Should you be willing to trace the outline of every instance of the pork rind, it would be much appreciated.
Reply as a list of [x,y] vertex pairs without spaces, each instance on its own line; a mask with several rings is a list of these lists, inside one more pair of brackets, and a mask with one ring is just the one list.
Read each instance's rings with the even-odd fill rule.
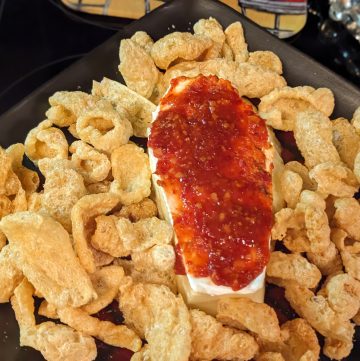
[[133,252],[139,252],[147,250],[156,245],[163,245],[170,244],[172,239],[173,231],[172,227],[165,221],[155,217],[142,219],[135,223],[131,223],[127,218],[119,218],[116,225],[120,237],[126,249],[130,250]]
[[345,320],[332,309],[324,296],[320,295],[316,296],[311,290],[294,283],[292,283],[286,287],[285,296],[296,313],[307,320],[313,328],[326,337],[346,342],[351,342],[354,334],[354,325],[349,321]]
[[348,320],[352,318],[356,315],[359,310],[360,306],[360,282],[355,279],[347,273],[340,273],[328,277],[325,282],[318,294],[324,296],[327,300],[331,308],[336,312],[338,316],[343,318],[344,320]]
[[111,155],[112,174],[113,174],[114,179],[109,190],[118,196],[122,204],[127,205],[140,202],[144,198],[149,196],[151,192],[151,173],[148,155],[143,150],[143,149],[134,144],[128,144],[116,149]]
[[49,120],[44,120],[29,132],[25,140],[24,146],[26,155],[36,164],[39,159],[46,158],[51,158],[68,159],[68,144],[64,134],[61,130],[52,126],[52,122]]
[[179,61],[186,61],[195,60],[199,58],[213,45],[213,41],[209,37],[201,35],[193,34],[186,32],[173,32],[156,41],[151,50],[151,56],[157,66],[161,69],[167,69],[172,62]]
[[252,64],[254,64],[273,71],[279,74],[282,74],[282,64],[280,58],[274,53],[270,51],[254,51],[256,52],[251,52],[249,53],[249,57],[247,61]]
[[[325,116],[330,116],[334,108],[334,97],[332,91],[326,88],[321,88],[315,89],[308,86],[301,86],[299,87],[284,87],[280,89],[275,89],[271,92],[262,98],[258,108],[260,114],[267,122],[267,124],[276,129],[288,131],[293,131],[295,128],[295,122],[299,113],[306,112],[313,113],[317,111],[321,112]],[[314,137],[319,135],[315,133]],[[329,126],[331,130],[331,123]]]
[[359,184],[354,174],[350,169],[345,166],[331,162],[327,162],[316,165],[309,173],[310,178],[317,183],[317,191],[325,195],[332,195],[336,197],[352,197],[359,187]]
[[68,234],[60,224],[51,218],[31,212],[20,212],[4,217],[0,222],[0,227],[7,237],[9,241],[11,248],[16,255],[15,259],[16,265],[48,302],[59,307],[70,306],[78,307],[88,303],[97,297],[89,277],[81,266],[79,261],[75,254]]
[[19,268],[16,266],[13,253],[11,249],[10,245],[5,245],[2,249],[0,253],[0,303],[4,303],[9,302],[10,298],[13,294],[15,288],[19,285],[23,278],[23,275]]
[[227,60],[234,60],[234,56],[231,49],[229,45],[225,42],[223,45],[221,52],[221,57]]
[[88,273],[93,273],[103,257],[105,257],[105,264],[110,263],[113,259],[111,255],[98,251],[92,247],[90,243],[91,237],[95,229],[95,217],[106,214],[112,210],[118,204],[119,200],[116,195],[108,193],[102,193],[83,196],[74,206],[71,211],[72,228],[74,241],[74,247],[81,264]]
[[302,178],[299,174],[294,172],[290,170],[285,169],[281,177],[281,190],[284,198],[289,208],[295,208],[297,203],[298,203],[303,186],[303,182]]
[[146,345],[143,346],[141,350],[133,354],[130,361],[151,361],[150,350],[150,349],[147,343]]
[[352,118],[351,123],[355,129],[358,134],[360,135],[360,105],[355,111]]
[[240,95],[252,98],[259,98],[264,96],[276,88],[281,88],[285,86],[286,82],[284,78],[278,74],[272,71],[254,64],[246,63],[239,63],[224,59],[212,59],[202,62],[187,62],[178,64],[168,69],[163,78],[160,88],[160,94],[163,95],[168,87],[171,79],[180,76],[194,77],[200,74],[207,75],[215,75],[219,77],[230,81],[237,89]]
[[330,358],[331,359],[340,360],[344,359],[348,356],[349,356],[353,347],[353,343],[350,341],[345,341],[337,340],[329,338],[325,338],[325,342],[324,344],[323,351],[324,355]]
[[249,360],[254,357],[258,350],[258,346],[254,338],[245,332],[226,327],[225,327],[213,317],[199,310],[190,310],[191,322],[192,327],[191,334],[192,341],[190,360],[199,360],[210,361],[215,359],[220,360],[232,360],[236,359],[245,360]]
[[58,91],[49,98],[50,107],[46,114],[47,118],[54,124],[59,127],[67,127],[76,122],[77,119],[85,108],[91,105],[95,100],[92,96],[86,93],[79,91]]
[[225,29],[226,42],[231,49],[235,59],[239,63],[247,61],[249,55],[248,50],[248,46],[245,39],[244,34],[243,28],[240,22],[234,22]]
[[111,168],[111,164],[110,161],[106,155],[96,150],[92,147],[86,143],[82,141],[76,141],[71,144],[69,149],[72,154],[71,161],[74,167],[78,173],[80,173],[86,183],[94,183],[102,181],[107,178]]
[[333,142],[339,154],[341,159],[350,169],[354,169],[354,161],[359,150],[360,142],[360,136],[357,134],[355,129],[346,118],[339,118],[332,121],[333,129]]
[[106,78],[104,78],[100,83],[94,82],[93,85],[93,92],[111,102],[116,109],[125,109],[128,115],[128,119],[132,125],[135,136],[142,137],[147,137],[148,127],[150,126],[152,119],[152,113],[155,111],[156,107],[152,102],[118,82]]
[[109,193],[110,189],[111,181],[109,180],[104,180],[104,181],[88,184],[87,187],[86,187],[89,194],[90,194]]
[[360,281],[360,252],[356,253],[350,253],[349,251],[345,250],[340,252],[344,267],[347,273],[353,277]]
[[206,60],[220,57],[221,53],[225,40],[225,35],[222,27],[218,21],[211,17],[208,19],[201,19],[193,25],[193,29],[195,34],[201,35],[205,37],[209,37],[213,43],[211,47],[207,50],[205,55],[204,60]]
[[264,352],[255,357],[255,361],[285,361],[281,353],[277,352]]
[[317,267],[309,262],[307,259],[298,254],[286,254],[279,251],[271,252],[270,260],[266,268],[267,282],[275,284],[279,286],[284,287],[292,283],[297,283],[308,288],[315,288],[318,284],[321,278],[321,273]]
[[159,73],[152,58],[152,56],[156,43],[151,46],[151,56],[149,55],[147,51],[131,39],[122,39],[120,45],[120,49],[119,53],[120,61],[119,70],[127,86],[132,90],[146,98],[150,98],[153,92],[155,85],[158,81]]
[[342,266],[342,261],[338,250],[333,242],[330,242],[327,247],[324,251],[315,253],[309,251],[306,256],[309,260],[312,263],[320,270],[321,274],[326,276],[337,272],[342,270],[343,264]]
[[309,176],[309,170],[304,165],[297,161],[291,161],[287,163],[286,163],[284,167],[285,170],[288,170],[298,174],[301,177],[302,181],[303,189],[308,190],[315,191],[317,187],[316,182],[313,181]]
[[153,39],[144,31],[138,31],[134,33],[134,35],[129,39],[131,40],[141,47],[149,54],[151,53],[151,50],[154,43]]
[[171,360],[188,361],[191,349],[191,328],[189,312],[181,296],[175,296],[167,287],[151,284],[133,284],[129,277],[127,282],[120,286],[120,295],[119,306],[124,316],[126,324],[137,332],[142,337],[144,336],[149,346],[150,359],[154,360],[165,361]]
[[109,101],[102,99],[97,102],[93,107],[87,108],[77,120],[76,125],[76,130],[81,140],[91,144],[98,150],[110,153],[115,149],[122,145],[127,143],[133,132],[131,124],[127,118],[128,114],[124,111],[120,113],[114,109]]
[[217,307],[217,313],[216,318],[222,323],[227,326],[233,327],[235,328],[249,330],[260,338],[272,342],[276,342],[280,340],[280,329],[278,320],[275,312],[271,307],[264,303],[258,303],[246,298],[238,298],[234,299],[228,298],[223,298],[219,300]]
[[85,312],[89,314],[93,314],[98,312],[107,306],[116,298],[117,298],[119,287],[124,277],[124,271],[121,267],[112,265],[96,270],[94,273],[90,274],[90,278],[97,295],[97,299],[82,307]]
[[7,240],[5,235],[0,229],[0,251],[4,248],[7,242]]
[[140,219],[149,218],[157,216],[158,211],[155,202],[148,198],[144,198],[141,202],[128,205],[121,208],[115,215],[119,217],[124,217],[129,219],[130,221],[135,222],[139,221]]
[[71,230],[71,218],[70,216],[71,210],[77,201],[87,193],[82,176],[72,168],[73,166],[70,161],[45,158],[40,160],[38,164],[40,170],[45,177],[44,190],[41,199],[41,210],[52,217],[59,222],[70,232]]
[[333,219],[336,226],[347,232],[348,235],[353,239],[360,242],[360,204],[356,199],[352,198],[342,198],[335,201],[334,206],[336,210]]
[[62,322],[79,331],[89,336],[93,336],[108,344],[113,346],[126,348],[135,352],[141,348],[141,339],[130,329],[124,325],[116,325],[108,321],[102,321],[94,317],[90,316],[84,311],[80,309],[70,308],[68,307],[63,309],[58,309],[58,314]]

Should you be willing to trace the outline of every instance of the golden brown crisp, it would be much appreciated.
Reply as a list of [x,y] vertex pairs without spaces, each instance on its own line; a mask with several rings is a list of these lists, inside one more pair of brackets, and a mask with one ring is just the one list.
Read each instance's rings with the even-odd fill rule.
[[277,251],[271,253],[270,260],[266,269],[267,279],[268,282],[273,283],[279,286],[284,287],[292,283],[298,283],[298,284],[308,288],[315,288],[318,284],[321,278],[321,274],[318,268],[314,265],[307,261],[307,259],[298,254],[287,254]]
[[291,161],[287,163],[284,165],[285,170],[289,170],[298,174],[302,178],[303,184],[303,189],[306,190],[315,191],[317,187],[316,183],[312,180],[310,179],[309,174],[309,170],[304,165],[297,161]]
[[[158,81],[159,73],[158,69],[157,69],[153,60],[146,50],[131,39],[122,39],[120,45],[120,49],[119,53],[120,61],[119,70],[127,86],[132,90],[144,97],[148,98],[152,95],[155,85]],[[152,53],[156,42],[152,47],[151,52]]]
[[304,158],[306,166],[310,169],[319,164],[329,162],[336,164],[340,162],[340,157],[332,141],[332,125],[329,119],[321,112],[312,112],[308,111],[306,112],[297,113],[294,126],[294,134],[296,141],[296,143]]
[[89,277],[81,266],[79,261],[75,254],[68,234],[61,224],[51,218],[36,213],[28,212],[21,212],[4,217],[0,223],[0,227],[7,237],[9,241],[11,248],[16,254],[16,264],[27,278],[49,303],[53,304],[60,307],[69,306],[79,307],[85,304],[96,298],[96,294],[92,285]]
[[193,25],[194,33],[196,34],[208,37],[212,40],[213,44],[206,52],[204,59],[205,60],[216,58],[220,57],[222,48],[225,41],[225,35],[222,27],[218,21],[211,17],[207,19],[201,19]]
[[347,119],[343,118],[338,118],[332,121],[333,129],[333,142],[339,154],[341,159],[350,169],[354,169],[354,162],[355,158],[358,153],[360,144],[360,136],[356,132],[354,127],[350,123]]
[[255,361],[285,361],[285,360],[281,353],[277,352],[264,352],[255,357]]
[[331,359],[340,360],[344,359],[348,356],[349,356],[353,348],[353,342],[349,341],[343,341],[330,338],[325,338],[325,343],[323,348],[323,352],[325,356],[329,357]]
[[336,248],[340,251],[347,251],[351,253],[355,254],[360,252],[360,242],[352,239],[348,237],[348,233],[343,230],[344,229],[336,228],[332,228],[331,233],[331,238],[332,242],[336,245]]
[[249,57],[247,61],[252,64],[258,65],[264,68],[266,68],[275,72],[279,74],[282,74],[282,64],[280,58],[274,53],[270,51],[255,51],[249,53]]
[[79,91],[58,91],[52,95],[49,99],[50,107],[46,114],[47,118],[54,124],[59,127],[67,127],[76,122],[77,119],[83,111],[96,100],[90,95],[86,93]]
[[143,346],[141,350],[133,354],[130,361],[151,361],[150,350],[149,345],[147,344]]
[[152,114],[155,110],[156,106],[150,101],[122,84],[104,77],[101,83],[93,82],[93,92],[111,102],[115,109],[124,110],[128,113],[128,119],[132,125],[135,136],[142,137],[148,137],[148,128],[152,120]]
[[93,194],[82,197],[74,206],[71,211],[72,228],[74,241],[74,248],[82,266],[87,272],[91,273],[95,272],[99,257],[105,256],[111,264],[113,257],[102,252],[98,251],[91,246],[90,241],[92,235],[95,229],[95,219],[97,216],[105,214],[111,211],[120,202],[116,195],[109,193],[100,193],[98,194]]
[[321,295],[317,296],[310,290],[297,284],[293,283],[286,286],[285,296],[288,301],[297,314],[309,322],[312,327],[324,336],[347,342],[351,342],[354,334],[354,325],[349,322],[351,321],[346,321],[331,308],[327,300]]
[[223,45],[221,52],[221,57],[227,60],[234,60],[234,55],[232,51],[232,50],[229,45],[225,42]]
[[151,49],[154,43],[153,39],[144,31],[138,31],[134,33],[134,35],[129,39],[131,40],[141,47],[149,54],[151,53]]
[[360,207],[359,203],[356,199],[352,198],[340,198],[335,201],[334,205],[336,210],[333,219],[336,226],[347,232],[348,235],[355,240],[360,241]]
[[148,343],[150,356],[151,360],[166,361],[170,360],[177,361],[188,361],[191,348],[191,328],[189,312],[181,296],[175,296],[167,287],[151,284],[133,284],[130,278],[120,288],[120,295],[119,306],[124,316],[126,324],[137,331],[140,336],[144,336]]
[[114,178],[110,188],[110,191],[118,196],[122,205],[127,205],[140,202],[151,194],[151,173],[148,156],[141,147],[134,144],[127,144],[114,150],[111,156],[112,173]]
[[259,349],[255,339],[250,335],[245,332],[236,330],[232,328],[225,327],[213,317],[199,310],[190,310],[192,330],[191,333],[192,343],[190,360],[203,360],[210,361],[215,359],[222,360],[231,360],[236,359],[245,360],[249,360],[253,358]]
[[52,126],[52,122],[49,120],[44,120],[36,127],[31,130],[28,134],[25,140],[25,152],[28,157],[36,164],[39,159],[46,158],[54,158],[67,159],[68,155],[68,144],[64,134],[61,130]]
[[104,181],[93,183],[86,186],[88,187],[86,187],[89,194],[90,194],[109,193],[111,181],[107,180],[104,180]]
[[228,298],[221,298],[218,303],[216,319],[225,325],[240,329],[245,329],[257,334],[259,338],[272,342],[280,341],[280,329],[278,320],[275,312],[271,307],[264,303],[258,303],[246,298],[238,298],[234,299]]
[[[275,89],[262,98],[259,107],[260,115],[267,120],[267,124],[278,130],[293,131],[295,127],[295,122],[300,113],[305,112],[310,112],[312,113],[318,111],[327,117],[330,116],[334,108],[334,96],[330,89],[324,88],[315,89],[307,86],[292,87],[284,87],[280,89]],[[329,127],[331,128],[331,123]]]
[[157,208],[155,202],[148,198],[144,198],[141,202],[128,205],[121,208],[115,215],[119,217],[124,217],[129,219],[130,221],[135,222],[139,221],[140,219],[149,218],[157,216]]
[[90,316],[84,311],[80,309],[66,307],[68,308],[58,309],[58,313],[61,321],[78,331],[83,333],[89,336],[93,336],[108,344],[113,346],[126,348],[135,352],[140,349],[142,343],[139,337],[125,325],[116,325],[108,321],[102,321],[94,317]]
[[225,29],[226,42],[231,49],[235,59],[238,63],[246,62],[249,56],[248,50],[248,46],[245,39],[244,34],[243,28],[240,22],[234,22]]
[[281,190],[284,198],[289,208],[295,208],[299,200],[300,196],[303,186],[303,182],[302,178],[299,174],[294,172],[290,170],[285,169],[281,177]]
[[52,217],[63,225],[67,231],[71,232],[71,211],[76,202],[82,197],[87,194],[83,178],[77,171],[73,169],[73,164],[67,160],[62,160],[46,158],[39,160],[39,169],[45,177],[44,189],[41,198],[41,211]]
[[158,67],[162,69],[167,69],[172,62],[179,61],[185,61],[196,60],[201,56],[213,45],[213,41],[207,36],[193,34],[186,32],[173,32],[156,41],[151,50],[151,56]]
[[360,134],[360,106],[354,111],[353,116],[351,122],[351,123],[355,129],[358,134]]
[[345,250],[340,252],[340,253],[343,263],[345,270],[350,275],[356,279],[360,281],[360,253],[350,253],[349,251]]

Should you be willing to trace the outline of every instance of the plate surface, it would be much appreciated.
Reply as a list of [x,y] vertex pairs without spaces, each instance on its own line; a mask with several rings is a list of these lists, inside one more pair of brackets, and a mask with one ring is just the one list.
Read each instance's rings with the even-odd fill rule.
[[[216,17],[224,27],[235,21],[241,20],[250,50],[270,50],[278,54],[283,63],[285,77],[291,86],[304,85],[310,85],[314,87],[330,87],[334,93],[336,100],[336,106],[333,117],[343,116],[350,119],[353,112],[360,103],[360,91],[356,88],[329,70],[300,52],[274,37],[227,6],[211,0],[174,0],[157,9],[148,15],[130,24],[103,44],[35,91],[14,107],[0,117],[0,146],[5,147],[17,142],[23,142],[28,131],[45,118],[45,112],[48,108],[48,97],[58,90],[79,90],[90,91],[92,80],[99,81],[105,76],[118,81],[122,80],[117,68],[119,63],[118,52],[120,39],[130,37],[135,31],[142,30],[146,31],[156,40],[172,31],[191,31],[193,25],[199,18]],[[42,356],[35,350],[28,348],[20,348],[19,343],[18,327],[9,304],[2,304],[0,308],[0,361],[32,361],[43,360]],[[346,360],[351,361],[360,360],[360,341],[356,342],[351,356]],[[120,353],[117,357],[112,357],[112,360],[123,361],[130,359],[128,355]],[[105,357],[98,357],[98,360],[109,360]]]

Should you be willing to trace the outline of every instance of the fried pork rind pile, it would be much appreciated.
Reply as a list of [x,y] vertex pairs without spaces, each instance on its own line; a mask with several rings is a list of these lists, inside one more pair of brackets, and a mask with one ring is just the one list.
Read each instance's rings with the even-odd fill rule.
[[[20,345],[34,347],[49,361],[91,361],[97,357],[95,338],[107,344],[133,351],[132,361],[241,360],[272,361],[314,361],[319,359],[320,348],[316,331],[325,338],[323,353],[333,359],[339,360],[349,355],[352,349],[355,324],[360,324],[360,204],[354,196],[359,191],[360,173],[360,107],[351,120],[340,118],[330,121],[335,98],[329,89],[306,86],[288,87],[282,75],[282,63],[277,55],[269,51],[249,51],[240,21],[224,28],[213,18],[199,20],[193,27],[194,33],[173,32],[156,41],[143,31],[121,41],[119,70],[127,86],[107,78],[93,82],[91,94],[79,91],[59,91],[50,97],[46,118],[30,131],[24,143],[0,150],[0,303],[11,302],[20,330]],[[278,151],[275,155],[276,170],[273,175],[274,197],[274,221],[272,243],[279,242],[281,251],[273,251],[266,271],[268,283],[285,288],[285,296],[299,317],[280,324],[274,308],[244,298],[224,298],[219,301],[215,317],[196,309],[189,309],[178,292],[174,274],[175,257],[172,227],[159,218],[151,187],[151,175],[148,156],[141,147],[129,140],[131,136],[146,138],[156,106],[174,77],[194,75],[214,75],[229,80],[245,98],[259,98],[258,110],[269,126],[269,132]],[[280,145],[276,141],[271,129],[292,132],[305,162],[293,161],[283,164]],[[99,319],[96,315],[116,300],[125,322],[120,324]],[[38,169],[39,173],[22,165],[25,154]],[[50,321],[36,323],[36,312]],[[40,307],[34,307],[34,296],[39,300]],[[46,181],[40,185],[40,172]]]

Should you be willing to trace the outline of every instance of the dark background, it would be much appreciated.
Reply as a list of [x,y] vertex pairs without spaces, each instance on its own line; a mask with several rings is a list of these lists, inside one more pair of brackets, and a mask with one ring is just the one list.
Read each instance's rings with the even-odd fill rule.
[[[120,19],[97,16],[85,15],[65,9],[58,0],[0,0],[0,114],[16,103],[33,90],[73,62],[81,57],[115,33],[117,29],[132,21],[128,19]],[[298,34],[286,41],[309,55],[360,87],[360,44],[353,39],[342,26],[328,19],[328,0],[323,0],[309,1],[309,14],[307,23],[304,29]]]

